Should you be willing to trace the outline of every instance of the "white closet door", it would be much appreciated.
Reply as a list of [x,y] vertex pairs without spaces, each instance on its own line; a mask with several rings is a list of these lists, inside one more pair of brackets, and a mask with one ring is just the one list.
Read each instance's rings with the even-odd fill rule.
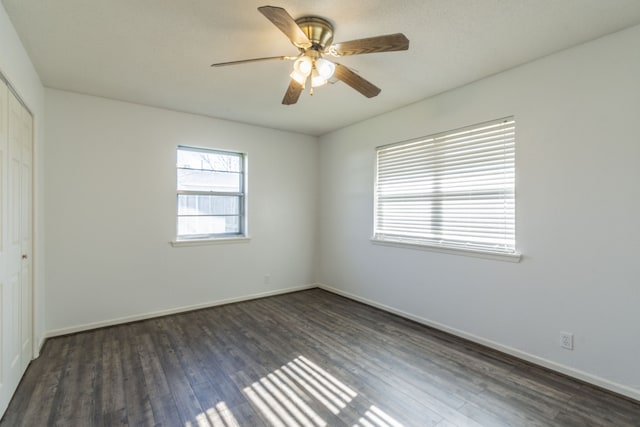
[[20,379],[32,357],[32,167],[32,120],[30,114],[7,88],[4,83],[0,82],[0,272],[0,415],[3,413]]
[[8,136],[7,122],[8,114],[8,89],[4,83],[0,80],[0,413],[1,415],[6,407],[10,388],[8,384],[7,371],[7,362],[9,356],[8,345],[8,337],[10,313],[6,313],[10,306],[7,294],[7,250],[6,252],[8,211],[7,201],[8,187],[7,180]]
[[33,317],[32,310],[33,303],[32,288],[32,232],[33,216],[32,179],[33,173],[32,169],[33,147],[33,121],[31,115],[24,107],[20,106],[22,114],[20,137],[21,147],[20,170],[20,200],[21,204],[20,219],[21,271],[20,275],[21,281],[20,291],[21,299],[21,319],[20,324],[21,362],[20,377],[24,372],[32,358],[33,353],[32,334],[32,321]]

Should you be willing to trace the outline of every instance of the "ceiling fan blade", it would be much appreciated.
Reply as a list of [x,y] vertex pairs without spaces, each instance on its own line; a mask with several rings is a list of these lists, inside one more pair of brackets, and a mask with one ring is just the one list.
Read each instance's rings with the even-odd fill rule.
[[281,104],[290,105],[295,104],[298,100],[304,88],[305,87],[293,79],[291,80]]
[[333,77],[334,77],[342,81],[366,97],[371,98],[377,96],[382,90],[370,82],[363,78],[347,67],[336,63],[335,71]]
[[247,63],[263,61],[272,60],[292,60],[297,58],[297,56],[291,57],[293,56],[275,56],[271,57],[266,57],[249,59],[218,63],[211,64],[211,67],[218,67],[232,65]]
[[338,43],[331,46],[327,51],[334,56],[342,56],[363,54],[394,51],[407,50],[409,46],[409,41],[405,35],[400,32],[395,34],[385,35],[361,39]]
[[279,7],[269,6],[262,6],[257,9],[287,36],[294,45],[300,48],[308,48],[312,46],[311,42],[299,26],[297,25],[295,21],[288,13],[285,9]]

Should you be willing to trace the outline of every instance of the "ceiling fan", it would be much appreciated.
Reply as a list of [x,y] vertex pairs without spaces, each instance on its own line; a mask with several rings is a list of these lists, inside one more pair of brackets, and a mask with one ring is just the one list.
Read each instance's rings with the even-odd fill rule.
[[279,56],[258,58],[211,64],[212,67],[217,67],[269,60],[295,60],[289,85],[282,101],[286,106],[296,103],[307,84],[311,84],[310,94],[313,94],[313,88],[327,83],[329,79],[333,77],[345,83],[368,98],[374,97],[380,93],[381,89],[365,79],[349,68],[336,62],[327,60],[325,54],[337,57],[362,54],[407,50],[409,46],[409,41],[404,34],[400,33],[378,36],[333,44],[334,29],[331,23],[325,19],[314,16],[305,16],[294,20],[284,8],[270,6],[262,6],[257,9],[270,21],[283,32],[298,49],[300,54],[293,56]]

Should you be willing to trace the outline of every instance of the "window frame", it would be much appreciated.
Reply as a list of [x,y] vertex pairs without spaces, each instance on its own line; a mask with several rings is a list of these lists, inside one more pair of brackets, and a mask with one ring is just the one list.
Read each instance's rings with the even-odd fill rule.
[[[408,140],[375,147],[375,167],[373,217],[373,233],[371,243],[454,254],[517,262],[521,260],[521,254],[517,251],[515,237],[515,118],[511,116]],[[458,177],[455,173],[442,171],[441,165],[437,163],[443,152],[449,151],[454,144],[447,142],[438,147],[438,140],[448,141],[456,135],[481,129],[485,127],[513,122],[513,129],[511,162],[507,163],[508,156],[504,154],[503,165],[506,171],[510,167],[513,171],[511,185],[502,200],[512,203],[513,251],[502,249],[491,250],[487,244],[483,247],[470,244],[464,245],[454,240],[443,239],[438,242],[431,235],[437,234],[439,227],[444,227],[450,220],[445,218],[434,222],[423,217],[442,217],[444,211],[438,210],[447,196],[455,195],[455,191],[421,190],[422,196],[432,201],[427,203],[426,212],[422,216],[421,225],[427,227],[422,236],[409,237],[408,229],[401,230],[394,234],[381,220],[381,216],[386,208],[380,198],[389,198],[393,192],[385,193],[384,185],[381,185],[380,160],[380,153],[398,148],[396,155],[410,146],[423,144],[425,148],[431,143],[434,148],[429,155],[414,152],[412,157],[407,156],[402,162],[418,161],[424,163],[433,163],[426,171],[421,173],[425,175],[433,174],[431,187],[439,187],[437,176],[448,172],[447,178]],[[387,172],[382,176],[382,180],[396,177],[397,172],[391,173]],[[411,179],[403,169],[400,180],[405,181]],[[409,184],[420,184],[419,179],[426,179],[422,176],[414,181],[409,181]],[[409,208],[405,214],[411,210],[411,202],[404,201]],[[402,219],[397,223],[392,226],[402,226]],[[469,229],[472,233],[482,229]],[[495,200],[490,197],[485,200]]]
[[[213,243],[240,242],[249,240],[248,229],[247,211],[248,201],[247,191],[248,187],[248,180],[247,165],[248,167],[247,153],[233,150],[183,145],[176,146],[176,166],[175,173],[176,179],[175,188],[176,192],[175,207],[176,229],[175,233],[176,237],[174,241],[171,242],[172,246],[192,246]],[[241,192],[183,190],[179,189],[179,171],[187,169],[179,167],[177,159],[181,150],[183,151],[198,152],[213,154],[232,155],[240,158],[240,169],[239,174],[240,186]],[[224,233],[208,233],[189,235],[179,235],[179,222],[181,217],[190,216],[188,215],[180,215],[180,196],[184,195],[209,196],[229,196],[238,197],[238,215],[232,215],[238,217],[238,232]],[[212,169],[211,172],[227,172],[225,171],[216,171]],[[206,216],[225,216],[223,215],[203,215]]]

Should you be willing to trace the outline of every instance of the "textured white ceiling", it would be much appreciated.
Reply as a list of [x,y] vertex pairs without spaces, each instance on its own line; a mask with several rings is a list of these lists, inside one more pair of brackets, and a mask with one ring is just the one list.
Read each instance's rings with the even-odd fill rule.
[[[394,109],[597,37],[640,23],[640,0],[366,0],[355,2],[340,0],[282,0],[278,2],[215,0],[2,0],[7,11],[45,86],[308,134],[319,135]],[[329,19],[335,26],[335,42],[403,31],[410,40],[409,51],[345,57],[340,61],[383,89],[378,97],[367,99],[341,82],[317,89],[313,97],[304,92],[297,104],[288,107],[280,104],[288,84],[291,62],[271,61],[210,69],[211,63],[267,56],[294,55],[298,52],[282,33],[256,10],[264,4],[283,7],[295,18],[306,15],[317,15]]]

